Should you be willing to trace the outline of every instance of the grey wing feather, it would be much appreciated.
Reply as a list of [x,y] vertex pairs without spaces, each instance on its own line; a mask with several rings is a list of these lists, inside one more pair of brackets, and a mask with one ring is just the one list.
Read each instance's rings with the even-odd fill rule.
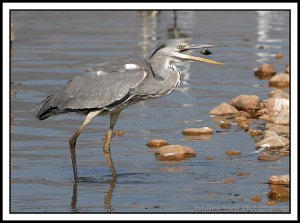
[[[105,63],[104,66],[100,66],[93,71],[88,72],[76,77],[72,80],[62,89],[53,96],[50,101],[52,107],[57,107],[61,110],[70,109],[83,109],[102,108],[111,104],[127,96],[131,89],[133,88],[143,81],[147,73],[147,69],[138,57],[136,60],[131,59],[126,59],[115,61],[111,63]],[[138,61],[139,69],[126,69],[124,64],[137,64]]]

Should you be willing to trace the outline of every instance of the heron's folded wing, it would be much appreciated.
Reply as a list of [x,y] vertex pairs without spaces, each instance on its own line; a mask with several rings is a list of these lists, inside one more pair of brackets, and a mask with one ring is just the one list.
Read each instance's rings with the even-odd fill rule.
[[51,101],[51,107],[57,107],[61,110],[70,109],[83,109],[102,108],[114,103],[118,101],[122,102],[122,98],[128,98],[131,89],[138,85],[143,81],[147,74],[146,70],[143,67],[139,69],[125,69],[116,71],[109,72],[101,71],[101,70],[84,73],[84,74],[76,77],[70,81],[67,85],[54,95]]

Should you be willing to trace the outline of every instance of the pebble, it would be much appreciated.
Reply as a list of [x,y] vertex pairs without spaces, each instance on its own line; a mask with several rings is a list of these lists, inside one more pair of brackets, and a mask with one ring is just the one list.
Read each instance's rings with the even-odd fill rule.
[[282,156],[276,155],[263,154],[258,156],[258,160],[264,162],[274,162],[280,159],[281,157]]
[[257,77],[262,78],[268,76],[266,77],[273,76],[276,74],[276,73],[274,69],[274,66],[271,64],[264,64],[260,67],[255,69],[255,72],[254,72]]
[[211,110],[209,112],[210,115],[228,115],[235,114],[239,111],[236,108],[229,104],[225,103],[221,103],[221,104],[217,106]]
[[230,104],[239,110],[247,111],[256,109],[259,104],[260,100],[260,98],[258,96],[254,95],[239,95],[231,100]]
[[115,130],[114,132],[113,130],[113,134],[115,134],[117,136],[122,136],[126,133],[125,132],[124,130]]
[[214,131],[213,130],[212,128],[208,127],[204,127],[200,128],[188,128],[182,131],[182,134],[185,135],[212,135]]
[[227,178],[223,180],[224,185],[225,184],[229,183],[233,183],[237,181],[236,180],[231,178]]
[[270,184],[281,185],[288,185],[289,183],[289,175],[274,175],[270,177],[269,178],[269,182]]
[[166,141],[162,139],[154,139],[150,141],[145,145],[152,148],[157,148],[167,145],[168,145],[170,144]]
[[284,54],[280,52],[278,53],[277,53],[275,57],[277,58],[275,59],[282,59],[284,56]]
[[251,199],[252,201],[257,202],[261,202],[262,198],[260,196],[256,195],[257,196],[253,196]]
[[178,145],[167,145],[159,148],[157,150],[155,154],[156,155],[156,159],[162,161],[180,161],[185,159],[186,158],[195,157],[196,155],[196,153],[192,148],[184,146]]
[[225,152],[226,155],[233,156],[237,156],[241,155],[241,152],[236,150],[229,150]]
[[275,201],[268,201],[267,203],[266,201],[266,205],[275,205],[279,203]]
[[214,157],[209,156],[205,159],[210,160],[214,160]]
[[282,88],[289,87],[290,82],[289,77],[291,76],[285,73],[280,73],[272,77],[269,81],[269,86],[272,87],[277,87]]

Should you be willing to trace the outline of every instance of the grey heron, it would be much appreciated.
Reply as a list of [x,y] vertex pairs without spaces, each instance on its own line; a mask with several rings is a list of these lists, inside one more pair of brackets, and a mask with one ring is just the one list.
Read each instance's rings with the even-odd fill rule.
[[121,111],[127,107],[140,101],[149,99],[160,98],[169,94],[180,84],[180,70],[173,64],[174,62],[195,61],[205,62],[213,64],[223,64],[209,59],[194,56],[184,53],[190,50],[197,49],[207,49],[213,47],[217,47],[217,45],[199,44],[189,44],[184,42],[172,41],[158,46],[148,55],[144,57],[127,57],[115,59],[90,68],[82,74],[72,79],[61,89],[57,92],[47,97],[33,108],[34,115],[38,120],[43,120],[51,116],[71,112],[83,113],[87,115],[83,123],[72,136],[69,140],[69,146],[71,155],[74,179],[76,183],[78,179],[76,157],[75,147],[77,138],[91,121],[98,115],[110,115],[110,123],[103,149],[105,157],[114,179],[116,177],[116,173],[110,153],[110,144],[114,127]]

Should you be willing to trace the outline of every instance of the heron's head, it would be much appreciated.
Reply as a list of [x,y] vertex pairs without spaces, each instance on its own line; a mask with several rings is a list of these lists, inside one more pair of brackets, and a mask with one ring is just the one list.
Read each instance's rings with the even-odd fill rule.
[[[165,43],[157,47],[149,57],[150,61],[153,58],[164,60],[169,60],[167,61],[172,62],[197,61],[209,63],[214,64],[223,64],[223,63],[208,59],[207,58],[199,57],[188,54],[189,51],[197,49],[199,50],[200,48],[200,52],[205,55],[211,54],[211,52],[207,50],[209,49],[207,48],[218,47],[218,45],[198,44],[191,44],[183,42],[175,41],[171,42]],[[207,52],[209,53],[204,53]]]

